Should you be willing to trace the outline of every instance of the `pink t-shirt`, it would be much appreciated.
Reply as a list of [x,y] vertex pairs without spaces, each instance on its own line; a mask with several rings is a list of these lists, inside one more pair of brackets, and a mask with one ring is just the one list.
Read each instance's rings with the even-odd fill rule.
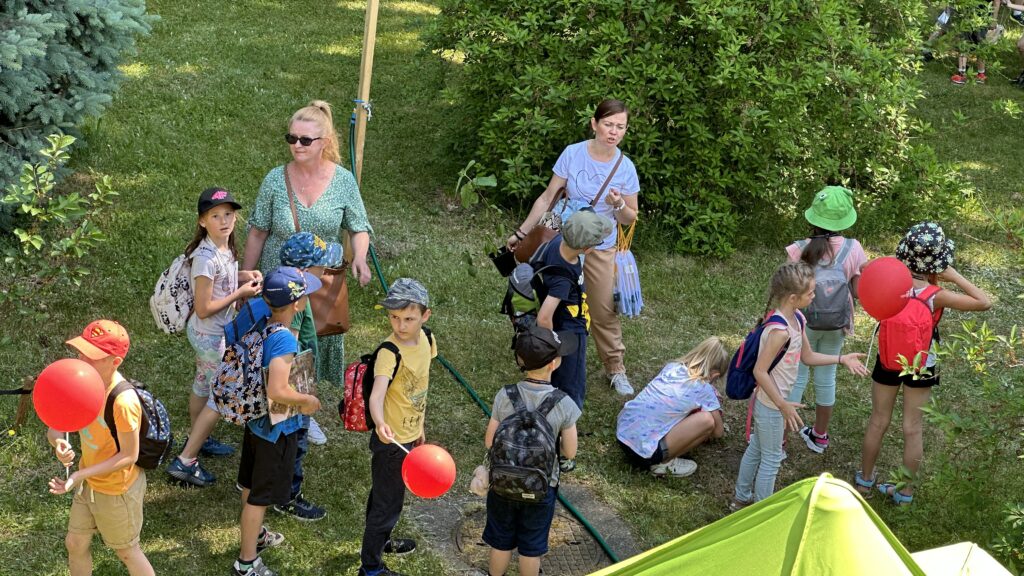
[[[846,258],[843,263],[843,270],[849,283],[861,274],[861,268],[867,261],[866,255],[860,243],[855,239],[851,239],[852,244]],[[801,256],[802,250],[795,242],[786,247],[787,255],[789,260],[795,262],[800,260]],[[845,240],[844,236],[834,236],[830,240],[834,254],[838,254]],[[853,327],[851,322],[851,326],[844,331],[849,335],[853,333]],[[851,290],[851,310],[854,305]]]
[[[803,341],[800,321],[794,318],[792,325],[788,319],[786,327],[776,324],[771,324],[765,327],[760,339],[759,350],[764,350],[770,334],[775,331],[784,329],[788,330],[790,341],[785,355],[769,374],[781,393],[782,398],[788,398],[797,377],[802,350]],[[771,401],[767,393],[759,386],[757,390],[757,400],[766,406],[778,410],[777,406]],[[769,315],[780,314],[777,310],[773,310]],[[803,315],[798,310],[796,314]]]

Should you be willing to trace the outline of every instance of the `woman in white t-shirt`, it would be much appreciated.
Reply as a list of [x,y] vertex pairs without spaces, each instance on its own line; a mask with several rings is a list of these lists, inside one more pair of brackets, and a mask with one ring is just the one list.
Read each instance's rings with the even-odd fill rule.
[[[590,121],[593,138],[566,146],[555,164],[552,177],[546,189],[536,201],[522,224],[507,241],[508,248],[514,248],[539,221],[564,186],[571,207],[576,209],[593,204],[595,211],[621,225],[629,225],[636,219],[638,211],[637,197],[640,187],[636,169],[632,162],[618,147],[628,127],[629,108],[622,101],[607,99],[598,105]],[[632,395],[634,391],[626,375],[621,328],[613,300],[616,242],[615,229],[583,260],[587,302],[592,320],[591,330],[604,368],[615,391],[622,395]],[[607,179],[603,193],[597,197]]]

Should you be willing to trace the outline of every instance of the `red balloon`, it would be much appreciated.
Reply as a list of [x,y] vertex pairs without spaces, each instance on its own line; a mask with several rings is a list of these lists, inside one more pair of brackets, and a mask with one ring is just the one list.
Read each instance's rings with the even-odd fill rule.
[[93,367],[82,360],[69,358],[56,361],[45,368],[37,378],[32,397],[36,413],[45,424],[54,429],[63,432],[79,431],[97,418],[104,406],[105,394],[105,387],[101,377]]
[[913,287],[913,280],[909,269],[898,259],[894,257],[882,257],[871,261],[862,271],[858,286],[858,294],[860,302],[867,313],[879,321],[887,319],[901,312],[907,302],[907,292]]
[[423,498],[436,498],[447,492],[454,483],[456,475],[456,469],[455,464],[450,454],[440,446],[428,444],[423,444],[411,450],[404,460],[402,467],[402,475],[404,483],[413,494]]

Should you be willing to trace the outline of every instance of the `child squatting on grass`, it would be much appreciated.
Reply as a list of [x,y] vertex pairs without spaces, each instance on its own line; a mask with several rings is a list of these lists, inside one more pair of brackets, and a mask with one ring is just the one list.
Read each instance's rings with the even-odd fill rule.
[[191,432],[181,454],[167,465],[167,474],[179,481],[197,487],[206,487],[215,483],[216,477],[200,465],[198,455],[225,456],[234,454],[234,448],[218,441],[210,436],[220,418],[211,399],[211,385],[216,380],[225,350],[224,326],[234,317],[233,305],[259,293],[263,275],[258,271],[238,271],[235,237],[236,211],[242,208],[224,188],[212,187],[202,192],[197,203],[198,218],[195,234],[183,252],[191,261],[191,279],[194,291],[194,309],[187,323],[188,339],[196,354],[196,370],[189,401]]
[[730,356],[719,338],[710,336],[679,359],[668,363],[654,379],[646,385],[635,398],[627,402],[619,414],[617,424],[617,440],[627,459],[633,466],[647,470],[657,476],[668,475],[682,477],[692,475],[697,469],[696,462],[680,457],[712,438],[724,437],[724,427],[719,394],[712,384],[728,371]]
[[[919,372],[908,366],[909,373],[883,366],[881,344],[872,375],[872,411],[863,441],[861,469],[855,476],[856,489],[866,496],[871,495],[877,479],[876,463],[885,433],[890,423],[897,395],[903,387],[903,463],[911,475],[911,482],[916,478],[923,455],[923,414],[921,409],[929,400],[932,387],[939,385],[939,372],[935,348],[939,340],[938,323],[945,308],[963,311],[984,311],[992,307],[988,295],[958,273],[952,266],[954,259],[954,242],[946,238],[941,227],[934,222],[922,222],[911,227],[897,247],[896,256],[911,270],[913,286],[908,296],[925,302],[931,312],[931,340],[926,349],[917,351],[922,357]],[[877,489],[897,505],[909,505],[913,498],[913,483],[898,489],[895,483],[879,483]],[[951,282],[961,290],[963,294],[936,287],[940,281]],[[916,359],[907,358],[912,365]],[[907,307],[915,304],[908,300]]]
[[[504,575],[511,560],[512,550],[519,550],[519,575],[524,576],[536,576],[540,571],[540,559],[548,550],[548,539],[556,503],[560,466],[558,460],[552,460],[547,495],[539,502],[521,502],[505,498],[491,490],[487,494],[487,518],[482,540],[490,546],[488,570],[490,576]],[[484,444],[491,450],[499,425],[503,420],[516,413],[516,404],[521,402],[521,408],[534,413],[556,389],[551,385],[551,373],[559,368],[562,358],[576,353],[577,339],[563,338],[548,328],[532,325],[528,329],[516,335],[514,346],[517,362],[525,374],[524,380],[516,384],[514,390],[519,402],[514,402],[505,388],[500,389],[493,402],[492,414],[485,433]],[[570,461],[576,457],[578,443],[576,423],[582,412],[569,395],[564,395],[547,412],[546,419],[557,443],[560,458]]]
[[[245,424],[237,482],[242,487],[241,538],[239,558],[233,565],[234,576],[276,576],[260,559],[261,550],[278,545],[284,540],[283,535],[267,530],[263,525],[267,505],[288,505],[291,498],[291,485],[297,450],[297,432],[302,424],[298,413],[273,425],[268,413]],[[309,295],[322,286],[317,278],[292,267],[279,267],[266,276],[262,294],[271,310],[262,347],[262,367],[268,371],[265,383],[267,400],[297,407],[302,415],[314,414],[321,406],[316,396],[298,392],[289,385],[289,373],[298,349],[297,339],[288,328],[296,314],[305,309]]]
[[[762,333],[753,374],[757,384],[753,402],[753,427],[748,446],[742,458],[731,509],[737,510],[754,502],[762,500],[774,493],[776,476],[782,460],[784,432],[788,430],[796,432],[804,426],[795,409],[803,405],[786,400],[797,377],[799,362],[813,366],[842,364],[855,374],[866,377],[867,371],[859,359],[867,355],[858,353],[832,355],[822,354],[812,350],[803,329],[805,321],[799,309],[807,307],[815,297],[814,270],[804,262],[787,262],[777,268],[770,281],[769,296],[764,318],[777,314],[785,318],[786,326],[773,323],[768,324]],[[769,366],[788,343],[788,347],[781,361],[769,372]]]
[[[106,545],[113,550],[132,576],[151,576],[156,573],[138,544],[143,522],[143,502],[146,490],[146,473],[135,464],[139,453],[139,440],[142,418],[142,408],[137,394],[122,393],[117,395],[113,403],[113,417],[118,436],[116,444],[101,412],[94,421],[80,431],[82,456],[78,470],[65,479],[55,477],[49,481],[49,491],[54,494],[74,493],[65,542],[67,551],[70,576],[87,576],[92,574],[91,540],[97,530]],[[120,324],[109,320],[96,320],[88,325],[79,336],[66,342],[78,352],[78,358],[95,368],[105,385],[107,394],[124,379],[117,370],[127,355],[130,344],[128,334]],[[54,448],[57,459],[68,468],[73,464],[75,453],[61,432],[50,428],[46,438]]]
[[402,476],[402,466],[407,450],[425,442],[425,416],[431,359],[437,356],[436,342],[424,327],[431,315],[427,290],[419,281],[400,277],[391,286],[381,304],[387,311],[392,331],[387,340],[398,348],[400,359],[387,349],[380,349],[373,367],[374,383],[369,401],[370,415],[376,428],[370,434],[369,446],[371,453],[371,488],[368,498],[358,574],[362,576],[402,576],[386,567],[382,557],[383,553],[404,554],[414,551],[417,545],[412,539],[392,539],[392,532],[402,512],[406,488]]

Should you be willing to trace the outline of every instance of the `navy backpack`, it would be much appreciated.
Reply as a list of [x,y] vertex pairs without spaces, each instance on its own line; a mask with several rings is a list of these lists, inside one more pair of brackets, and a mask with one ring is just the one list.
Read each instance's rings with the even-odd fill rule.
[[[772,324],[787,326],[785,318],[779,314],[774,314],[760,322],[746,337],[744,341],[734,355],[728,371],[726,385],[726,394],[730,399],[741,400],[750,398],[757,384],[753,372],[758,356],[761,336],[765,328]],[[787,352],[790,343],[788,340],[770,365],[769,372],[774,369]],[[802,333],[805,322],[803,315],[798,311],[796,315]]]

